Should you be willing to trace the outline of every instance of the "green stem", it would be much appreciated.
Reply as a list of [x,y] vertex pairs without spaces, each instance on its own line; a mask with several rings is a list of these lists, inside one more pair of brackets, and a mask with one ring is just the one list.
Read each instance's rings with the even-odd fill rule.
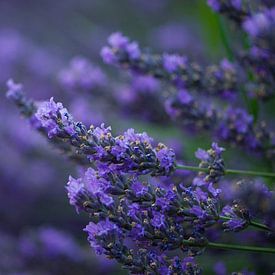
[[226,169],[225,172],[227,174],[239,174],[251,176],[255,176],[270,177],[275,177],[275,173],[266,172],[256,171],[250,171],[240,170],[230,169]]
[[[275,173],[266,172],[256,171],[237,170],[235,169],[226,169],[225,172],[225,174],[234,174],[252,176],[271,177],[275,177]],[[201,172],[207,172],[210,170],[207,168],[203,168],[195,166],[190,166],[178,164],[177,163],[176,168],[182,170],[187,170]]]
[[[270,232],[274,232],[274,230],[269,227],[265,225],[254,221],[250,221],[249,225],[253,227],[258,228],[258,229]],[[230,218],[225,216],[219,216],[220,219],[225,220],[230,220]]]
[[219,30],[221,39],[226,51],[227,57],[230,61],[233,61],[234,59],[234,53],[230,46],[229,40],[227,35],[226,32],[222,19],[220,16],[221,15],[216,14],[217,25],[218,25]]
[[258,228],[262,230],[273,232],[275,231],[273,230],[267,226],[263,224],[253,221],[250,221],[250,225],[254,227]]
[[229,250],[245,251],[246,252],[268,253],[275,254],[275,248],[259,247],[251,246],[247,246],[231,244],[217,243],[213,242],[203,243],[197,243],[193,241],[185,240],[183,242],[184,245],[196,247],[207,247],[220,249]]

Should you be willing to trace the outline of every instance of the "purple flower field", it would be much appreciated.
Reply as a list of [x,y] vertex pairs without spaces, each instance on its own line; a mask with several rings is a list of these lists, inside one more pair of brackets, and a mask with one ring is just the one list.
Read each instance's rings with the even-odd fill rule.
[[275,36],[275,0],[150,0],[83,0],[37,1],[1,0],[0,5],[0,268],[0,275],[60,275],[89,274],[206,275],[259,275],[275,273]]

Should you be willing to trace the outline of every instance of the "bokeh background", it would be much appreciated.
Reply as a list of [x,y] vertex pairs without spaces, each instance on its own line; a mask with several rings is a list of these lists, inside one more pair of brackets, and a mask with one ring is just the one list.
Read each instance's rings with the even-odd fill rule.
[[[0,0],[0,194],[0,274],[126,274],[115,263],[94,255],[86,240],[86,235],[82,230],[88,222],[87,217],[76,214],[74,208],[69,206],[64,186],[69,176],[77,174],[77,167],[56,151],[20,117],[18,111],[5,97],[6,81],[10,78],[22,83],[27,94],[37,100],[44,100],[54,95],[55,100],[64,102],[75,117],[85,123],[98,125],[102,122],[112,125],[113,129],[118,132],[130,127],[147,132],[159,140],[172,145],[182,157],[192,160],[197,147],[209,147],[210,140],[209,136],[184,134],[170,125],[159,109],[159,105],[150,101],[150,94],[161,88],[160,83],[152,81],[146,86],[144,78],[138,83],[127,74],[103,64],[99,53],[109,34],[115,31],[120,31],[154,51],[186,54],[201,62],[216,62],[223,58],[226,54],[220,31],[218,18],[202,0],[193,1],[189,0],[66,0],[53,1],[43,0]],[[206,253],[198,259],[206,275],[220,271],[226,273],[224,263],[228,271],[239,270],[246,268],[253,270],[262,257],[253,260],[253,255],[214,253]],[[238,161],[243,168],[253,165],[259,169],[265,165],[259,160],[250,159],[247,164],[247,155],[238,155]],[[148,106],[144,106],[144,99],[131,97],[133,91],[149,92]],[[239,38],[229,26],[227,30],[231,43],[238,45]],[[234,150],[224,156],[234,164]],[[145,108],[156,108],[154,117],[147,113]],[[266,107],[271,117],[274,113],[271,102]],[[258,263],[257,268],[267,268]],[[85,79],[80,78],[84,73]]]

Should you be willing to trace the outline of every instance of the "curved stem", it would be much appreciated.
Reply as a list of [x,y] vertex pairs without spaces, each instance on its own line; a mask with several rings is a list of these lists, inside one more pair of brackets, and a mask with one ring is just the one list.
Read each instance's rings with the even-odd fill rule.
[[184,240],[183,243],[184,245],[196,247],[207,247],[220,249],[229,250],[233,250],[251,252],[264,253],[268,253],[275,254],[275,248],[259,247],[251,246],[247,246],[231,244],[218,243],[212,242],[202,243],[198,243],[194,241]]
[[258,228],[262,230],[273,232],[275,231],[273,230],[267,226],[263,224],[253,221],[250,221],[250,225],[254,227]]
[[[270,232],[274,232],[274,230],[269,227],[265,225],[254,221],[250,221],[249,225],[253,227],[258,228],[258,229]],[[230,220],[230,218],[225,216],[220,216],[218,217],[222,220]]]
[[[237,170],[235,169],[226,169],[225,172],[225,174],[235,174],[251,176],[255,176],[270,177],[274,177],[275,179],[275,173],[266,172],[256,171]],[[208,172],[208,168],[202,168],[194,166],[190,166],[178,164],[176,166],[177,169],[194,171],[201,172]]]

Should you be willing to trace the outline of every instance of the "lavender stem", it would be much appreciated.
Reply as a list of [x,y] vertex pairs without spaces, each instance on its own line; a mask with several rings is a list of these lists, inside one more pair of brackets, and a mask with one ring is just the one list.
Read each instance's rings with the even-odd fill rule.
[[[275,177],[275,173],[266,172],[258,171],[250,171],[242,170],[230,169],[226,169],[225,172],[225,174],[235,174],[251,176],[255,176],[270,177]],[[177,164],[176,168],[182,170],[186,170],[202,172],[208,172],[208,168],[203,168],[194,166],[190,166],[179,164]]]
[[197,247],[208,247],[220,249],[228,250],[247,251],[245,252],[268,253],[275,254],[275,248],[261,247],[251,246],[247,246],[231,244],[217,243],[213,242],[203,243],[197,243],[193,241],[188,240],[184,240],[183,243],[185,245]]

